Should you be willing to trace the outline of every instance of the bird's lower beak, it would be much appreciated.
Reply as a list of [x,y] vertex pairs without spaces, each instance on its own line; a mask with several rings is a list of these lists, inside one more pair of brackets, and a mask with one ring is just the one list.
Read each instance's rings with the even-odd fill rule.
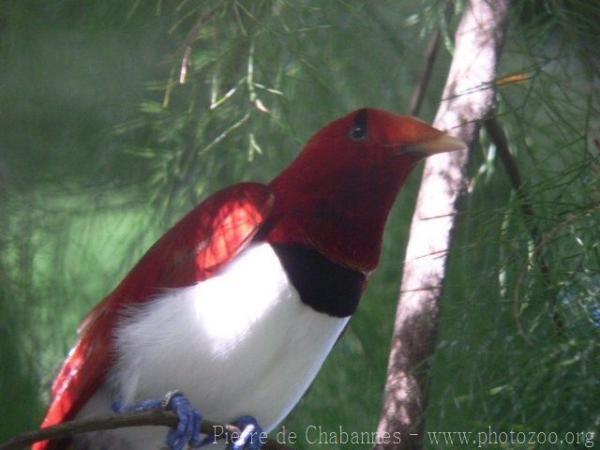
[[440,132],[440,134],[434,137],[431,137],[425,140],[409,145],[404,151],[420,153],[424,156],[429,156],[440,153],[449,152],[467,149],[467,145],[461,140],[445,133]]

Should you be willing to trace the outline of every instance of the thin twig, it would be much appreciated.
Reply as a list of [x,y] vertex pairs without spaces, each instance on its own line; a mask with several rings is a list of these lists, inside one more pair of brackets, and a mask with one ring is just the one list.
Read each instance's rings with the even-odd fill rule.
[[[73,437],[75,435],[93,431],[142,426],[160,426],[173,427],[177,426],[178,418],[175,412],[157,409],[150,411],[103,416],[66,422],[53,426],[23,433],[5,442],[0,444],[0,450],[19,450],[39,441]],[[201,433],[215,437],[214,440],[229,440],[232,433],[238,432],[237,428],[231,425],[225,425],[205,420],[201,423]],[[263,445],[261,449],[272,450],[292,450],[287,447],[269,438]]]
[[439,29],[436,29],[427,46],[425,52],[424,65],[419,76],[418,81],[412,96],[409,109],[409,113],[412,115],[418,115],[420,111],[423,101],[425,92],[430,80],[434,63],[436,59],[438,52],[441,39],[441,33]]
[[[409,109],[409,114],[414,115],[419,115],[425,95],[433,70],[434,63],[437,58],[442,35],[440,28],[438,27],[431,37],[425,50],[423,67],[420,74],[419,73],[418,82],[412,96]],[[445,15],[447,21],[450,19],[453,11],[452,2],[447,1]]]
[[201,13],[191,30],[189,31],[181,45],[180,48],[183,48],[183,55],[180,69],[179,82],[181,84],[185,84],[188,70],[191,65],[191,58],[192,44],[197,38],[202,27],[214,18],[218,10],[223,5],[220,5],[210,11]]
[[509,147],[508,140],[502,128],[498,122],[495,116],[489,116],[484,122],[485,129],[498,151],[500,159],[510,180],[512,187],[516,194],[519,200],[521,210],[526,219],[526,224],[530,235],[534,242],[538,241],[540,237],[540,232],[534,220],[535,214],[533,206],[529,196],[523,184],[519,169],[515,159],[512,154]]
[[[521,211],[530,236],[534,244],[534,250],[533,257],[540,269],[545,290],[553,285],[550,278],[550,267],[544,252],[544,247],[541,243],[543,236],[536,223],[536,213],[529,195],[523,183],[517,163],[510,150],[508,140],[504,131],[495,116],[491,115],[484,122],[485,129],[498,151],[499,156],[519,201]],[[520,320],[520,299],[518,295],[514,299],[513,312],[519,334],[532,346],[532,342],[525,332]],[[552,294],[553,321],[557,330],[561,332],[564,326],[562,318],[556,308],[556,296]]]

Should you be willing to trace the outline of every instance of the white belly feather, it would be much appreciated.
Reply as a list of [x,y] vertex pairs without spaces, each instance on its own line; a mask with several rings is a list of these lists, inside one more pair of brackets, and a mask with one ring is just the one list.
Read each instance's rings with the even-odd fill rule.
[[[78,417],[90,416],[108,412],[112,399],[108,392],[117,392],[125,404],[144,399],[156,399],[173,389],[180,389],[208,420],[229,422],[243,415],[253,415],[267,432],[275,427],[289,412],[310,384],[348,320],[319,313],[302,303],[271,246],[263,243],[253,245],[241,254],[219,275],[193,286],[167,292],[142,308],[131,311],[131,317],[124,321],[117,334],[118,364],[111,373],[109,385],[98,391],[82,410]],[[112,431],[91,438],[95,449],[101,440],[107,445],[107,439],[127,442],[127,448],[147,450],[164,446],[165,427],[141,427],[137,429]]]

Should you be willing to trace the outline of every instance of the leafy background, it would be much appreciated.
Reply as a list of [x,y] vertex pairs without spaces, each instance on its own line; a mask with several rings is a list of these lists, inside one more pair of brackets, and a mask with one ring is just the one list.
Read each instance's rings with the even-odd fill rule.
[[[452,53],[452,31],[465,3],[453,4],[454,19],[446,20],[445,5],[434,0],[361,2],[342,1],[226,0],[155,2],[4,0],[0,14],[0,440],[37,425],[42,417],[50,382],[75,338],[75,328],[88,309],[107,293],[165,229],[212,191],[238,180],[268,181],[291,161],[310,134],[335,117],[366,104],[405,113],[415,87],[429,37],[439,26],[444,40],[421,115],[426,121],[433,118]],[[508,136],[535,216],[526,218],[489,137],[482,131],[469,167],[469,190],[462,203],[443,302],[437,350],[433,358],[427,421],[427,431],[501,431],[592,432],[600,429],[600,224],[600,121],[598,44],[600,7],[591,1],[516,1],[498,80],[498,119]],[[404,250],[420,173],[414,173],[399,198],[387,227],[383,258],[348,332],[336,347],[308,393],[284,424],[301,437],[295,448],[310,448],[302,436],[307,425],[321,426],[323,430],[370,431],[376,429]],[[184,85],[179,83],[183,59],[189,62]],[[538,242],[530,234],[532,222],[539,230]],[[563,448],[585,448],[589,440]],[[539,270],[544,259],[549,270]]]

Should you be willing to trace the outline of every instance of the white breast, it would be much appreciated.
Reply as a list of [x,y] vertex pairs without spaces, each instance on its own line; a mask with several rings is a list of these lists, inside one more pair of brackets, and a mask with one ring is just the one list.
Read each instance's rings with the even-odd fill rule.
[[[111,373],[109,384],[99,391],[84,407],[78,417],[96,415],[109,409],[114,392],[127,404],[138,400],[159,398],[172,389],[180,389],[209,420],[229,422],[243,415],[253,415],[267,432],[286,416],[310,384],[348,320],[319,313],[302,303],[271,246],[263,243],[253,245],[241,254],[219,275],[193,286],[166,292],[142,308],[133,310],[118,330],[117,339],[118,364]],[[146,427],[133,430],[111,432],[110,440],[127,440],[129,448],[158,448],[164,444],[165,428]],[[95,436],[92,441],[104,440],[106,445],[108,437]]]

